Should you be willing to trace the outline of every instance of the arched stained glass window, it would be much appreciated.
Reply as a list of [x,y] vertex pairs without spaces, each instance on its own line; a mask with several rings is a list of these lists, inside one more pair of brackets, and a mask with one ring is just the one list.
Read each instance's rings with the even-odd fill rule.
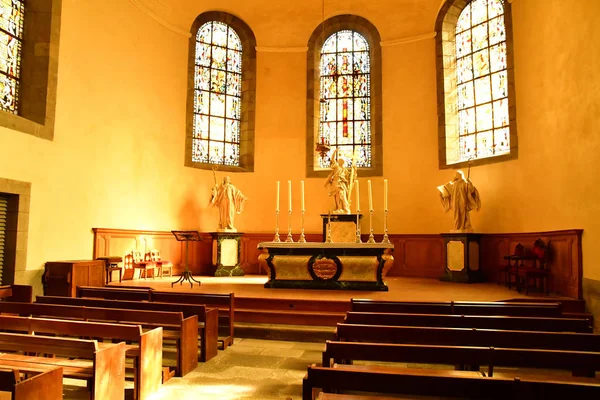
[[194,107],[192,143],[192,162],[240,166],[240,139],[242,80],[242,44],[239,36],[229,25],[218,21],[210,21],[203,24],[197,31],[195,53]]
[[348,165],[370,168],[372,164],[371,159],[371,108],[370,55],[368,42],[360,33],[349,30],[341,30],[330,35],[325,41],[321,49],[320,70],[320,109],[319,142],[330,145],[332,151],[326,155],[315,154],[315,165],[319,168],[330,168],[330,156],[334,150],[338,149],[338,155],[344,158]]
[[23,36],[24,8],[24,2],[17,0],[0,0],[0,109],[14,114],[18,114],[21,53]]
[[503,13],[503,5],[501,0],[474,0],[463,9],[456,26],[456,42],[458,103],[457,108],[459,116],[459,161],[466,161],[470,159],[490,157],[510,153],[509,119],[506,44],[506,32]]
[[[511,92],[512,72],[511,60],[508,56],[511,35],[507,27],[507,8],[510,12],[510,5],[504,0],[473,0],[467,3],[455,0],[447,0],[438,18],[438,48],[443,50],[442,64],[438,64],[438,79],[442,80],[444,88],[444,107],[441,113],[445,116],[444,130],[443,134],[445,151],[439,153],[445,156],[444,165],[449,166],[473,160],[494,159],[498,160],[516,157],[516,131],[514,109],[514,96]],[[447,31],[451,26],[454,31]]]

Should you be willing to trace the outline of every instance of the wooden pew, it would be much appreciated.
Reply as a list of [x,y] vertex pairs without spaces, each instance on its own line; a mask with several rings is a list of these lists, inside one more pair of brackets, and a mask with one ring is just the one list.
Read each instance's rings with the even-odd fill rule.
[[[134,360],[134,399],[145,400],[160,388],[162,377],[162,327],[143,332],[140,325],[132,325],[66,320],[37,318],[0,315],[0,324],[3,330],[15,333],[42,334],[49,334],[90,338],[115,339],[121,341],[134,342],[136,345],[126,345],[126,355]],[[104,343],[99,343],[100,347],[104,347]]]
[[396,370],[383,367],[377,368],[362,369],[356,366],[340,366],[329,368],[312,365],[308,367],[307,373],[303,380],[303,400],[313,400],[315,389],[320,388],[330,390],[415,395],[456,397],[470,399],[560,399],[591,399],[600,397],[600,385],[593,383],[589,378],[580,382],[570,382],[549,380],[543,381],[509,378],[484,377],[474,371],[448,371],[417,369]]
[[[87,380],[91,393],[91,399],[103,400],[108,399],[124,399],[125,393],[125,344],[121,342],[100,348],[96,340],[87,340],[38,336],[22,334],[0,333],[0,352],[5,351],[32,353],[40,353],[58,356],[50,358],[6,353],[0,354],[0,367],[16,369],[24,373],[38,373],[45,372],[59,366],[63,368],[63,377]],[[92,360],[83,363],[81,359]],[[73,360],[68,358],[78,358]]]
[[121,300],[144,301],[185,304],[204,305],[211,308],[215,308],[219,310],[219,325],[223,327],[226,332],[225,336],[219,340],[223,343],[224,349],[228,346],[233,344],[234,336],[234,328],[235,298],[234,293],[222,294],[188,293],[159,291],[150,289],[139,289],[115,287],[97,287],[79,286],[77,289],[77,297]]
[[[0,314],[15,314],[29,316],[41,316],[65,319],[65,318],[82,320],[136,324],[153,328],[158,326],[163,327],[163,338],[172,338],[176,340],[177,354],[177,361],[176,376],[183,376],[195,369],[198,363],[197,349],[198,345],[198,324],[196,315],[185,318],[182,312],[144,311],[76,306],[43,304],[35,303],[10,303],[0,302]],[[169,331],[177,331],[170,335]]]
[[360,395],[338,394],[329,393],[325,393],[321,392],[316,400],[398,400],[398,397],[384,397],[377,395],[378,396]]
[[105,287],[78,286],[76,289],[76,297],[97,298],[115,300],[142,301],[151,301],[151,293],[152,289],[142,288],[127,288],[106,286]]
[[209,308],[203,305],[177,304],[172,303],[108,300],[93,298],[78,298],[51,296],[37,296],[36,303],[47,304],[56,304],[93,307],[156,311],[183,312],[185,317],[196,315],[198,319],[198,330],[200,338],[200,344],[201,356],[200,361],[205,362],[217,355],[218,349],[218,310]]
[[405,314],[362,312],[348,312],[344,320],[345,324],[381,325],[404,326],[443,327],[470,328],[512,330],[539,331],[593,333],[593,329],[588,319],[580,318],[521,317],[509,316],[454,315],[432,314]]
[[8,369],[0,368],[0,391],[10,392],[12,396],[12,400],[63,400],[63,367],[56,367],[22,380],[18,369]]
[[202,304],[219,310],[219,324],[225,331],[225,335],[220,340],[223,344],[223,349],[227,348],[227,346],[232,345],[234,340],[234,328],[235,298],[234,293],[224,294],[190,293],[167,292],[152,290],[152,302],[159,302],[185,304]]
[[0,301],[21,302],[32,302],[32,287],[28,285],[4,285],[0,287]]
[[333,365],[334,360],[353,361],[372,361],[459,365],[487,365],[487,376],[494,376],[494,367],[502,366],[507,367],[532,368],[565,370],[572,371],[573,376],[595,377],[595,371],[600,371],[600,352],[588,352],[570,351],[483,347],[400,344],[327,341],[322,356],[322,366],[329,367]]
[[447,314],[470,315],[498,315],[521,316],[552,317],[560,317],[562,312],[562,303],[527,303],[505,302],[467,302],[463,301],[459,302],[452,301],[446,302],[391,302],[362,299],[351,299],[351,311],[364,312],[397,313],[420,314]]
[[519,331],[511,331],[483,329],[424,327],[388,326],[380,325],[367,325],[337,324],[335,335],[337,341],[355,341],[359,342],[421,344],[457,346],[493,347],[508,348],[535,349],[569,350],[574,351],[600,352],[600,335],[584,333],[549,332]]

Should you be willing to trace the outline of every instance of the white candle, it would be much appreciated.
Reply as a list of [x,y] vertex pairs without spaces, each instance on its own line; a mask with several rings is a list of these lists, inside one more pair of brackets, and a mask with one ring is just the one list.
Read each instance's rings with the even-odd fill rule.
[[290,213],[292,210],[292,183],[290,179],[288,182],[288,197],[289,205],[288,209]]
[[360,204],[359,187],[359,182],[357,179],[356,184],[356,208],[358,214],[360,210]]
[[280,210],[280,181],[277,181],[276,197],[276,212],[279,212]]
[[301,211],[304,212],[305,212],[305,204],[304,199],[305,201],[304,190],[304,181],[301,181]]
[[369,207],[369,211],[373,211],[372,194],[372,187],[371,180],[368,180],[368,195]]
[[388,180],[386,179],[384,179],[384,210],[387,211],[388,209]]

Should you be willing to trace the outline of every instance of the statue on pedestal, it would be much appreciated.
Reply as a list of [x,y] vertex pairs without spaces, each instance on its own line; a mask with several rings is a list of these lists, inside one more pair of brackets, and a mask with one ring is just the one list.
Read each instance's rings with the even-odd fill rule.
[[342,158],[336,158],[337,152],[337,148],[331,156],[331,162],[330,166],[332,170],[328,176],[325,183],[325,187],[328,187],[328,194],[334,198],[335,203],[335,207],[332,213],[343,214],[350,214],[351,194],[352,189],[357,176],[357,169],[355,161],[351,168],[345,168],[345,160]]
[[445,212],[451,209],[454,211],[454,229],[450,232],[471,232],[472,228],[469,215],[470,211],[474,210],[478,211],[481,207],[481,200],[478,191],[468,177],[466,179],[462,171],[457,171],[453,180],[443,185],[436,187],[439,191],[443,208]]
[[229,176],[224,177],[221,185],[216,183],[216,175],[215,177],[215,185],[211,191],[211,197],[209,205],[214,206],[218,206],[219,210],[219,226],[218,231],[223,232],[238,232],[234,226],[234,219],[235,213],[242,213],[244,203],[247,199],[240,190],[230,183],[230,179]]

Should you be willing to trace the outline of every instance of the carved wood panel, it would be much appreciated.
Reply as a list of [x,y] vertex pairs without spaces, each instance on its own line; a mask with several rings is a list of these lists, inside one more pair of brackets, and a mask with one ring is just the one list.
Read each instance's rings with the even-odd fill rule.
[[394,264],[387,275],[390,276],[404,276],[430,278],[439,278],[444,272],[444,262],[445,252],[443,244],[443,238],[439,235],[434,234],[430,235],[390,235],[390,241],[395,245],[394,254]]
[[581,240],[582,230],[565,230],[560,231],[528,233],[483,234],[481,241],[481,247],[482,267],[488,281],[498,281],[498,268],[506,264],[504,256],[514,253],[516,245],[520,243],[525,246],[526,251],[531,250],[536,239],[541,238],[550,248],[550,254],[548,263],[549,273],[549,283],[550,291],[557,294],[578,299],[582,299],[582,267],[581,254],[582,244]]
[[[504,256],[513,253],[517,244],[521,243],[528,249],[532,248],[534,241],[541,237],[546,243],[550,242],[550,277],[549,282],[551,291],[557,294],[575,298],[582,298],[582,274],[581,241],[582,230],[565,230],[552,232],[483,234],[481,238],[481,252],[480,267],[488,281],[496,282],[498,267],[505,265]],[[154,248],[160,250],[162,257],[174,263],[174,275],[182,273],[185,259],[185,242],[177,242],[170,231],[144,231],[94,228],[94,257],[119,255],[123,256],[133,250],[148,251]],[[394,255],[394,263],[387,276],[401,276],[431,278],[439,278],[444,272],[445,249],[441,235],[435,234],[393,234],[388,236],[395,246]],[[214,275],[214,268],[211,264],[212,239],[209,233],[201,233],[202,242],[189,242],[189,268],[194,275]],[[241,246],[240,263],[246,274],[267,274],[259,268],[258,260],[259,252],[257,248],[258,243],[272,240],[273,233],[244,233]],[[306,234],[307,241],[318,242],[322,240],[321,233]],[[123,278],[131,280],[132,273],[126,273]],[[280,238],[285,241],[285,234]],[[299,239],[296,233],[294,240]],[[363,241],[368,239],[364,234]],[[380,242],[381,237],[375,239]]]

